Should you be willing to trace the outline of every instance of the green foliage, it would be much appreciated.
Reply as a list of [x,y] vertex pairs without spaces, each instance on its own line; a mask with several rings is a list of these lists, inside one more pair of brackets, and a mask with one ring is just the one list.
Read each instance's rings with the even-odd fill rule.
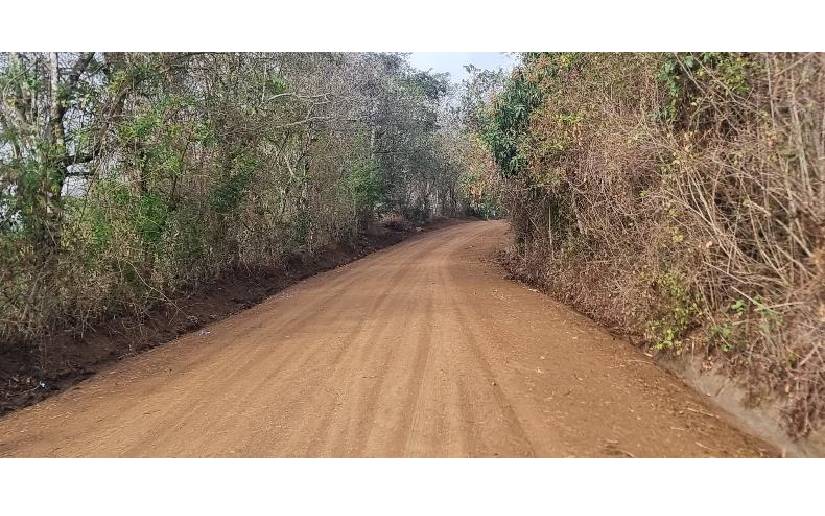
[[730,352],[736,348],[736,343],[734,338],[736,327],[731,323],[724,323],[710,326],[708,333],[708,339],[711,344],[714,345],[724,352]]
[[682,344],[682,338],[687,331],[692,328],[701,312],[697,299],[693,296],[685,283],[684,275],[669,270],[657,278],[654,284],[655,289],[659,294],[660,316],[647,324],[647,336],[654,344],[654,348],[658,350],[673,349],[679,351]]
[[418,72],[410,76],[409,83],[413,87],[417,89],[427,98],[432,101],[436,101],[443,97],[448,92],[449,86],[449,80],[447,74],[432,74],[428,72]]
[[478,173],[472,170],[467,170],[461,176],[461,187],[468,195],[468,200],[467,215],[474,216],[486,219],[494,219],[499,217],[504,212],[498,199],[490,190],[484,178]]
[[[209,228],[203,224],[203,215],[191,206],[181,206],[174,213],[174,217],[170,222],[168,231],[176,236],[170,240],[170,261],[176,265],[175,270],[180,271],[200,266],[209,259],[207,248],[214,243],[214,236],[209,232]],[[188,277],[178,271],[179,276]]]
[[[114,220],[103,206],[93,203],[86,203],[83,199],[71,198],[66,200],[66,206],[67,218],[73,222],[72,238],[67,244],[72,248],[81,248],[85,257],[85,266],[94,267],[102,258],[111,245],[115,236]],[[113,201],[115,192],[123,186],[104,180],[94,186],[97,191],[111,191]],[[128,212],[128,207],[124,204],[120,204],[119,213],[124,214]]]
[[480,136],[490,149],[494,158],[505,175],[516,175],[523,169],[527,161],[522,146],[525,131],[531,113],[542,102],[542,96],[539,89],[522,75],[517,73],[506,83],[504,89],[496,98],[491,110],[482,121],[482,130]]
[[746,335],[747,317],[750,305],[748,301],[740,298],[735,300],[728,308],[728,313],[725,321],[712,324],[708,327],[706,332],[709,344],[726,353],[728,353],[742,347],[746,341]]
[[16,189],[13,195],[7,195],[5,213],[3,217],[7,226],[20,230],[30,239],[41,242],[57,229],[58,219],[63,209],[63,203],[60,194],[64,179],[63,172],[55,164],[55,147],[39,139],[35,143],[35,153],[15,162],[15,179]]
[[493,96],[502,88],[505,82],[505,76],[503,71],[482,70],[468,64],[465,68],[470,77],[463,81],[461,91],[461,103],[459,107],[454,108],[454,112],[460,114],[466,131],[472,135],[479,133],[482,129],[486,109]]
[[19,60],[11,60],[4,69],[0,70],[0,91],[6,92],[6,91],[24,87],[33,92],[39,92],[42,88],[44,81],[38,74],[33,73],[21,64]]
[[666,104],[660,116],[672,122],[676,119],[678,107],[681,100],[683,88],[683,80],[678,61],[674,56],[663,61],[661,68],[658,73],[657,78],[663,85],[665,89],[666,100]]
[[725,352],[744,349],[750,339],[756,337],[750,333],[756,330],[765,334],[770,334],[778,330],[783,322],[782,315],[764,303],[759,296],[749,299],[737,298],[729,305],[726,316],[726,321],[711,325],[708,330],[708,340],[710,344]]
[[226,215],[234,211],[240,206],[241,202],[249,187],[255,171],[258,166],[257,160],[247,157],[243,157],[236,160],[236,165],[229,170],[228,173],[219,177],[214,186],[210,196],[210,204],[213,210],[222,215]]
[[199,121],[193,124],[188,120],[180,121],[173,119],[194,104],[195,98],[176,95],[164,95],[154,100],[132,118],[124,121],[118,127],[118,134],[121,144],[132,152],[134,163],[141,172],[141,180],[146,184],[174,178],[180,176],[183,170],[186,152],[191,140],[207,145],[214,142],[215,135],[206,123]]
[[742,299],[738,299],[730,305],[730,311],[735,314],[739,316],[743,315],[747,308],[747,302]]
[[383,197],[383,189],[382,180],[377,163],[369,160],[358,162],[346,177],[346,184],[357,213],[371,215],[376,207]]
[[164,232],[167,225],[169,213],[167,203],[161,196],[151,193],[146,193],[139,196],[137,200],[135,213],[133,219],[137,230],[144,245],[152,249],[156,250],[161,243]]
[[656,78],[664,88],[665,104],[660,116],[666,120],[672,122],[689,117],[698,104],[701,98],[714,95],[729,96],[741,96],[750,92],[749,73],[755,64],[743,54],[716,52],[705,52],[688,54],[673,54],[663,60]]
[[148,139],[163,122],[163,113],[161,109],[155,108],[136,115],[132,118],[124,121],[118,127],[119,136],[124,145],[134,145],[139,144]]
[[467,211],[467,215],[478,217],[484,219],[498,219],[503,215],[504,211],[500,205],[499,200],[488,193],[485,192],[477,201],[471,203]]
[[272,76],[265,80],[265,85],[267,92],[273,95],[278,95],[286,92],[288,87],[286,81],[282,77],[276,76]]

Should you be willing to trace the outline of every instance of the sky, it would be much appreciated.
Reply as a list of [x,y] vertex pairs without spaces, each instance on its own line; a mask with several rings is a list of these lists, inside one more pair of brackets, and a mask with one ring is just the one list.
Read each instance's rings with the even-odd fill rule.
[[467,76],[464,66],[471,63],[478,68],[483,69],[495,70],[499,68],[509,70],[514,67],[516,58],[512,55],[507,53],[466,53],[444,52],[416,52],[408,55],[408,61],[412,66],[425,71],[432,69],[436,73],[446,72],[450,73],[452,81],[458,83]]

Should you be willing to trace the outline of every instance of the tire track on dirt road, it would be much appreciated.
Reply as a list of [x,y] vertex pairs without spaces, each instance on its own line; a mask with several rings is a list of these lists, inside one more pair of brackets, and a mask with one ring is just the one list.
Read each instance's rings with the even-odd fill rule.
[[505,279],[490,255],[507,242],[507,224],[499,220],[461,223],[428,233],[289,287],[259,305],[145,353],[120,362],[59,395],[0,418],[0,456],[635,456],[774,455],[777,450],[735,428],[729,418],[705,404],[701,397],[645,358],[639,351],[547,297]]

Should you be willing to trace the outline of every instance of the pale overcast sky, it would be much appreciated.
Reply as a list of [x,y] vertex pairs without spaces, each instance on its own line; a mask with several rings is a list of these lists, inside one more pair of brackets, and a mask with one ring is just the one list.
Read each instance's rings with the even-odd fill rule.
[[507,53],[466,53],[444,52],[418,52],[408,55],[409,64],[424,71],[431,69],[436,73],[448,72],[454,82],[459,83],[467,76],[464,65],[473,64],[476,68],[494,70],[501,68],[508,70],[513,69],[517,57]]

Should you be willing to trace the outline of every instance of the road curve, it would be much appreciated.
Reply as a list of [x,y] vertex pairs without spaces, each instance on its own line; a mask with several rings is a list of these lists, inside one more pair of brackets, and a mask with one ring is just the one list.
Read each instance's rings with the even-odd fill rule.
[[290,287],[257,306],[143,354],[122,361],[59,395],[0,419],[0,456],[458,456],[755,456],[776,454],[770,446],[733,428],[697,395],[625,342],[537,292],[504,279],[490,254],[506,240],[506,223],[481,221],[457,224],[402,243]]

